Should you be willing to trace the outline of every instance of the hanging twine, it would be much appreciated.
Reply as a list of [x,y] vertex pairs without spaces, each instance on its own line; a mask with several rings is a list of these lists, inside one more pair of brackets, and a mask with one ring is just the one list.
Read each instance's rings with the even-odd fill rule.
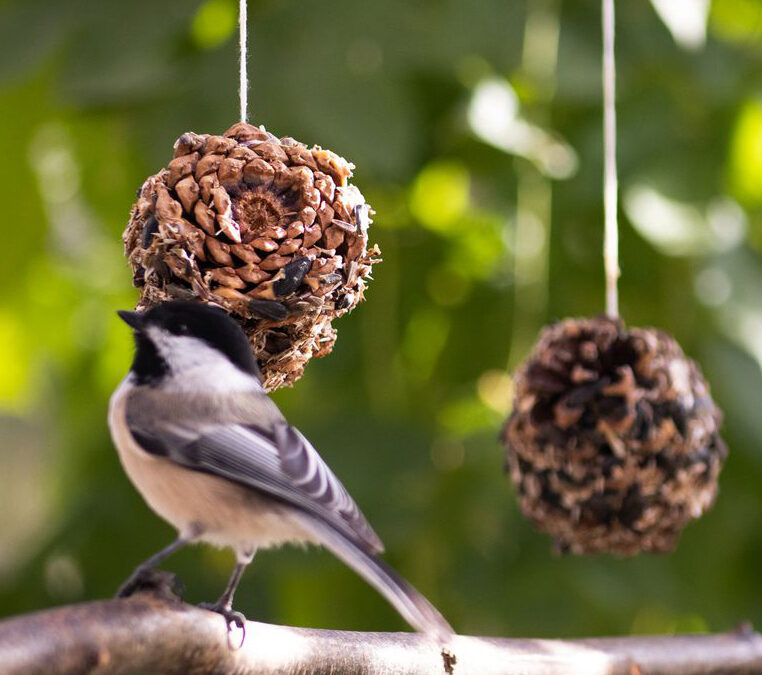
[[605,224],[603,249],[606,291],[606,314],[611,317],[618,317],[618,294],[617,281],[620,275],[618,256],[618,231],[617,216],[618,184],[616,160],[615,57],[614,45],[615,31],[614,0],[602,0],[603,62],[602,72],[604,105],[604,220]]
[[240,120],[247,123],[248,97],[247,55],[247,0],[239,0],[239,90],[240,112]]

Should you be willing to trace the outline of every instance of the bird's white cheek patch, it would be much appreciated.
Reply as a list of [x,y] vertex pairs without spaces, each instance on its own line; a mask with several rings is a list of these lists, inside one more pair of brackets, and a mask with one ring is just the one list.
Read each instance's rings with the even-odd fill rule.
[[197,393],[199,389],[222,392],[241,391],[250,391],[255,381],[252,377],[233,365],[228,358],[202,340],[193,337],[171,335],[157,328],[148,328],[149,335],[169,367],[170,375],[164,386],[168,391],[185,391]]

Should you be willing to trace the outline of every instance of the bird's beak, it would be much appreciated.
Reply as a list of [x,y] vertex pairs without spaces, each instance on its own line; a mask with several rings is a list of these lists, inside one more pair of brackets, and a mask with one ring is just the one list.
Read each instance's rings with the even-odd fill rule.
[[119,310],[117,313],[120,318],[129,326],[137,331],[141,330],[143,326],[143,315],[139,312],[135,311]]

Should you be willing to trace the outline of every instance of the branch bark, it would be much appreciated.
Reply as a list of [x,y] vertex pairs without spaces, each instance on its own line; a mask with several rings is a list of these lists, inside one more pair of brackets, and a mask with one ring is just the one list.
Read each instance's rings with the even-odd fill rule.
[[156,594],[142,592],[128,599],[100,601],[58,608],[0,621],[0,671],[5,675],[68,675],[143,672],[188,675],[215,673],[221,675],[322,675],[344,673],[359,675],[428,675],[451,672],[455,675],[570,675],[720,675],[762,672],[762,636],[748,628],[725,634],[691,636],[571,640],[500,639],[457,636],[447,648],[456,661],[449,671],[441,648],[421,635],[409,633],[365,633],[304,629],[248,622],[243,646],[230,648],[227,640],[240,641],[240,633],[228,636],[221,616]]

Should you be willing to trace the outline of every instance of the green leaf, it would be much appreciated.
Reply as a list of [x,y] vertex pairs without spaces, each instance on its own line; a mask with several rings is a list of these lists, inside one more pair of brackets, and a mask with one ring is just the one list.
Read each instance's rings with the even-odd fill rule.
[[212,49],[219,46],[231,38],[237,23],[237,6],[232,0],[207,0],[199,8],[192,20],[190,31],[192,42],[202,49]]

